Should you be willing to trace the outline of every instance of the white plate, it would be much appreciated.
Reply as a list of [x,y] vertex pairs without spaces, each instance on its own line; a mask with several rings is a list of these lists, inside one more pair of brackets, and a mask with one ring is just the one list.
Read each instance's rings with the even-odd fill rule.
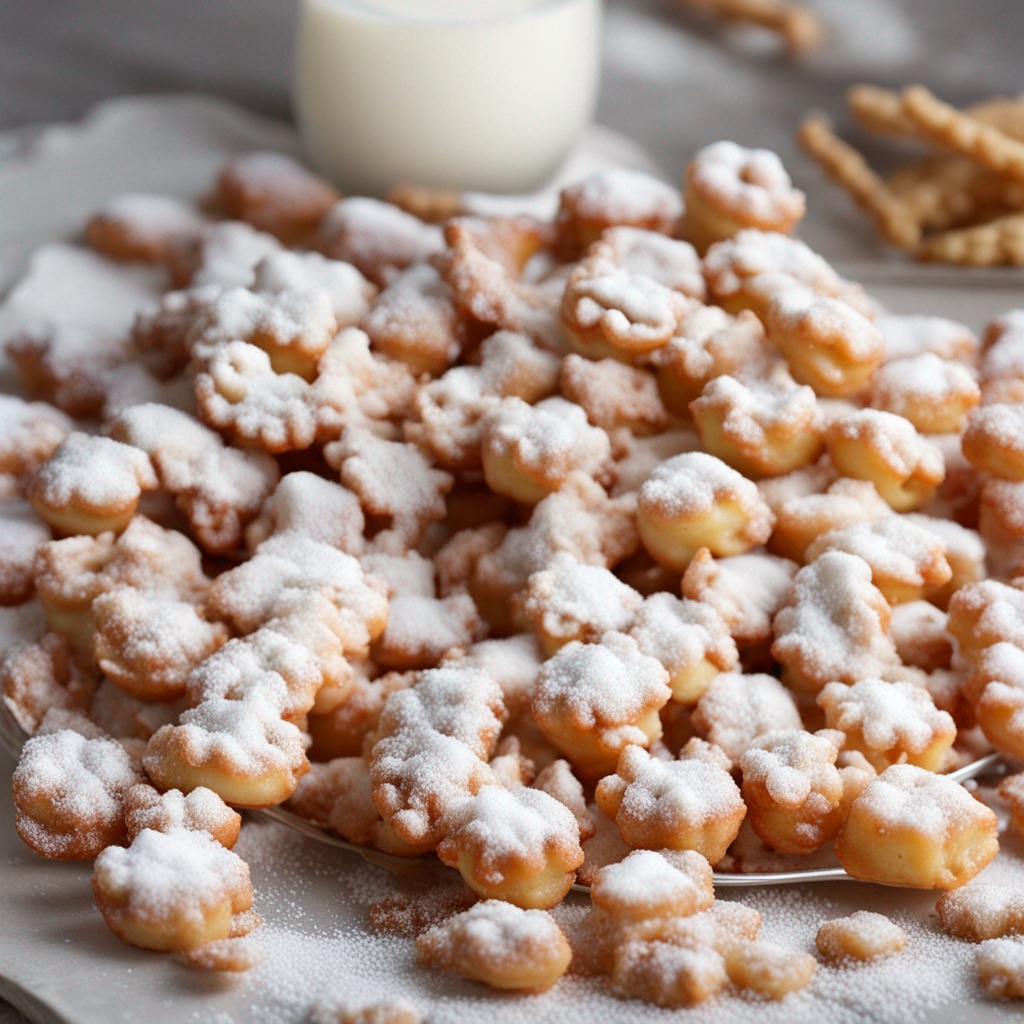
[[[398,890],[398,882],[355,856],[321,846],[275,825],[246,823],[239,849],[251,863],[258,909],[265,917],[263,963],[247,976],[228,979],[197,974],[166,957],[125,947],[108,932],[91,902],[89,864],[47,862],[28,851],[15,836],[9,790],[10,759],[0,753],[0,993],[38,1023],[111,1024],[121,1021],[285,1024],[304,1020],[315,997],[344,996],[357,1003],[404,994],[435,1022],[556,1024],[670,1020],[662,1010],[609,998],[595,983],[567,980],[546,996],[516,999],[416,968],[410,941],[379,936],[366,926],[368,902]],[[29,156],[0,163],[0,279],[9,283],[38,244],[73,237],[87,213],[110,194],[131,189],[195,196],[207,187],[218,164],[234,153],[259,146],[291,147],[290,131],[216,101],[194,98],[106,103],[82,125],[47,132]],[[987,1022],[1015,1019],[1012,1013],[982,1001],[971,983],[974,948],[940,937],[929,920],[935,895],[841,883],[742,895],[764,913],[763,934],[811,948],[818,921],[863,907],[893,913],[912,930],[912,947],[901,958],[848,973],[822,970],[811,989],[780,1006],[721,999],[684,1015],[689,1024],[822,1024],[881,1024]],[[126,305],[119,286],[99,303],[91,292],[106,272],[79,251],[70,258],[79,270],[70,272],[67,251],[51,249],[37,259],[29,279],[0,311],[0,338],[23,321],[43,314],[123,324],[132,304],[151,292],[155,282],[145,270],[133,275],[134,298]],[[962,276],[870,264],[854,268],[880,299],[897,311],[947,313],[976,325],[1020,299],[1007,275],[985,275],[965,289]],[[598,130],[577,163],[579,169],[616,161],[646,166],[644,154],[622,137]]]

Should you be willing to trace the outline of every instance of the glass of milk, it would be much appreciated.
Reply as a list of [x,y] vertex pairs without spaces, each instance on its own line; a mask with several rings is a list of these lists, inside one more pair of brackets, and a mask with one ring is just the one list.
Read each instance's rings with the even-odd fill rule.
[[557,169],[592,118],[599,78],[601,0],[303,0],[298,31],[295,100],[300,129],[309,159],[345,192],[380,195],[399,183],[488,192],[527,192],[541,186]]

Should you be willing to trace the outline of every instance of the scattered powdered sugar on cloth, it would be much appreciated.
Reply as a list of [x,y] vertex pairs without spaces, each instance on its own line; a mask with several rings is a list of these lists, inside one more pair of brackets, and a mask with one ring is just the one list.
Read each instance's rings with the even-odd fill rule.
[[[409,1001],[433,1024],[458,1024],[485,1019],[491,1024],[543,1024],[575,1019],[593,1024],[663,1022],[667,1012],[640,1002],[614,999],[599,980],[565,977],[551,992],[514,999],[457,977],[417,966],[413,939],[374,932],[365,921],[368,905],[404,888],[386,873],[349,856],[320,847],[273,825],[246,823],[236,851],[251,864],[257,909],[267,920],[257,935],[262,945],[262,960],[234,989],[245,1018],[255,1024],[303,1023],[317,998],[341,999],[353,1007],[398,996]],[[778,1004],[723,994],[684,1013],[687,1024],[909,1024],[934,1020],[938,1008],[963,1006],[962,1020],[977,1020],[981,1014],[967,1005],[982,998],[975,979],[976,945],[943,935],[933,908],[937,893],[838,883],[803,889],[789,887],[745,890],[738,898],[763,913],[761,938],[811,953],[819,924],[869,906],[887,915],[905,930],[910,940],[905,951],[866,965],[820,968],[808,989]],[[1004,835],[1005,851],[983,875],[986,880],[1024,886],[1024,866],[1020,842]],[[553,914],[570,936],[589,906],[585,897],[572,896]],[[205,1018],[219,1024],[242,1019],[226,1014]],[[331,900],[311,899],[310,892],[334,890]],[[986,1020],[1001,1020],[995,1004],[988,1003]],[[418,882],[417,892],[436,882]]]

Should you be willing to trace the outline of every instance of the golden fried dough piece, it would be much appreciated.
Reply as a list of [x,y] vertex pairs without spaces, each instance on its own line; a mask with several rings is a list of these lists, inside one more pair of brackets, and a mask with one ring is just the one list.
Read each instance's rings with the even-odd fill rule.
[[981,399],[981,392],[971,368],[962,363],[942,359],[934,353],[927,352],[915,357],[888,361],[875,372],[871,384],[871,406],[898,415],[910,421],[916,429],[925,434],[962,433],[971,411]]
[[784,999],[787,995],[805,988],[812,980],[817,964],[812,955],[762,940],[747,943],[738,943],[726,950],[724,957],[729,979],[737,986],[774,1000]]
[[70,535],[86,534],[95,535],[109,531],[121,533],[134,515],[143,492],[157,487],[157,479],[150,460],[145,453],[135,448],[107,438],[75,432],[66,437],[36,472],[29,489],[29,497],[36,512],[59,534]]
[[703,855],[695,851],[640,849],[629,853],[622,861],[603,867],[593,882],[591,896],[594,907],[619,921],[643,924],[653,918],[686,918],[708,909],[714,901],[711,865]]
[[885,500],[898,512],[912,511],[927,502],[945,477],[944,458],[934,445],[917,433],[913,426],[901,416],[875,410],[861,410],[836,419],[826,430],[826,440],[833,463],[840,472],[847,476],[871,481]]
[[677,945],[670,942],[630,940],[615,948],[610,984],[613,994],[623,999],[637,999],[670,1009],[678,1009],[696,1005],[712,997],[724,988],[728,980],[722,955],[716,950],[699,946]]
[[687,166],[682,233],[702,254],[714,243],[733,237],[743,230],[752,229],[789,234],[806,212],[806,196],[795,187],[777,155],[769,150],[744,148],[732,142],[720,141],[698,151]]
[[68,323],[32,327],[22,331],[7,340],[4,347],[19,376],[23,388],[28,398],[45,400],[67,415],[78,419],[101,415],[111,387],[112,372],[123,364],[128,354],[125,338],[105,333],[97,329]]
[[176,788],[188,793],[201,786],[212,790],[228,803],[244,807],[268,807],[281,803],[291,795],[301,777],[309,768],[301,733],[296,726],[281,719],[276,709],[257,692],[241,700],[209,699],[182,714],[177,724],[163,726],[150,739],[143,762],[150,777],[161,790]]
[[325,763],[314,763],[300,781],[287,806],[291,811],[332,830],[350,842],[375,849],[394,856],[415,856],[419,851],[399,838],[394,831],[382,818],[373,801],[368,763],[361,757],[339,757]]
[[1011,820],[1019,832],[1024,833],[1024,773],[1019,773],[1006,778],[1000,783],[999,794],[1007,802],[1011,815]]
[[769,385],[749,385],[724,374],[709,382],[690,408],[706,451],[720,459],[750,478],[782,475],[814,462],[823,449],[821,421],[814,392],[810,387],[793,387]]
[[228,628],[221,623],[207,621],[192,603],[176,599],[172,596],[125,587],[121,587],[98,596],[91,606],[96,625],[95,652],[97,664],[105,676],[132,695],[142,700],[174,700],[184,692],[189,671],[216,651],[229,638]]
[[686,414],[690,402],[697,398],[710,380],[723,375],[757,374],[768,366],[769,352],[764,330],[760,320],[748,310],[742,309],[734,316],[717,306],[709,306],[693,303],[684,313],[674,333],[662,347],[651,353],[651,362],[655,366],[659,391],[666,408],[679,415]]
[[521,786],[509,790],[499,786],[486,786],[452,813],[448,834],[438,847],[438,855],[442,861],[458,869],[469,887],[484,899],[500,899],[527,909],[548,909],[560,903],[574,882],[576,869],[584,862],[579,842],[579,829],[573,812],[543,791]]
[[555,226],[559,248],[565,257],[574,258],[602,236],[606,229],[624,225],[671,236],[683,211],[682,197],[676,189],[645,173],[619,169],[598,172],[562,190]]
[[1024,940],[1003,938],[984,941],[977,951],[977,972],[979,984],[991,997],[999,999],[1024,999]]
[[633,848],[657,850],[694,850],[711,862],[717,864],[737,835],[746,811],[738,789],[728,772],[715,764],[696,759],[663,761],[648,754],[642,747],[633,745],[623,749],[615,773],[601,780],[596,791],[597,802],[606,815],[614,819],[624,840]]
[[579,563],[569,555],[559,555],[550,568],[531,575],[527,591],[522,602],[523,613],[530,622],[544,653],[549,657],[573,640],[588,643],[598,642],[606,632],[629,632],[645,600],[639,593],[621,581],[607,568]]
[[694,710],[691,722],[698,733],[723,751],[732,764],[738,764],[745,753],[761,734],[797,730],[802,728],[800,715],[792,695],[775,677],[764,674],[742,674],[738,672],[724,672],[714,678]]
[[788,50],[795,55],[817,48],[824,36],[824,29],[816,13],[809,7],[784,0],[678,0],[682,5],[704,12],[728,22],[746,23],[758,26],[779,35],[785,43]]
[[414,685],[390,692],[380,716],[370,760],[373,799],[384,818],[404,841],[421,850],[435,849],[447,832],[447,817],[459,803],[497,781],[487,763],[493,753],[507,715],[499,685],[475,666],[457,663],[420,673]]
[[763,733],[746,752],[740,761],[742,776],[742,792],[753,830],[768,846],[785,853],[808,853],[834,838],[844,817],[842,776],[835,765],[840,737],[827,731],[818,734],[801,731]]
[[217,578],[208,594],[208,607],[211,613],[242,633],[249,633],[271,621],[319,598],[326,599],[327,621],[348,654],[365,657],[371,644],[382,632],[387,620],[386,585],[379,578],[365,574],[356,559],[329,545],[298,535],[289,533],[273,536],[262,544],[252,558]]
[[669,459],[652,472],[639,491],[637,521],[642,543],[659,563],[682,572],[699,549],[707,547],[714,555],[725,556],[742,554],[768,539],[774,524],[774,516],[759,494],[755,485],[719,459],[701,452],[691,452]]
[[109,738],[89,739],[70,729],[61,730],[35,737],[26,742],[12,781],[16,826],[21,839],[36,852],[44,856],[59,859],[91,859],[108,846],[126,841],[124,806],[127,790],[142,779],[140,771],[122,745]]
[[174,788],[162,794],[149,785],[140,782],[129,789],[124,797],[124,809],[127,837],[129,844],[144,828],[165,833],[180,829],[205,833],[230,850],[238,839],[242,817],[212,791],[202,787],[196,788],[186,795]]
[[991,882],[977,879],[954,891],[943,894],[935,904],[943,930],[954,937],[976,942],[1024,933],[1024,892],[1010,884]]
[[901,137],[915,136],[917,127],[903,112],[900,94],[891,90],[867,84],[857,84],[850,87],[846,93],[847,105],[851,114],[862,128],[870,132]]
[[599,256],[592,256],[576,265],[566,285],[561,304],[561,319],[573,350],[591,359],[611,357],[626,363],[666,345],[676,331],[694,301],[642,274],[631,272]]
[[544,734],[584,776],[596,776],[613,769],[623,749],[633,743],[645,748],[662,735],[658,712],[669,701],[668,673],[659,661],[642,653],[635,639],[622,634],[608,633],[599,643],[587,644],[572,641],[541,666],[531,701],[532,716]]
[[563,362],[561,370],[561,390],[565,397],[583,408],[591,424],[606,431],[624,427],[635,435],[658,434],[668,425],[668,414],[662,403],[655,377],[649,370],[629,366],[614,359],[590,360],[571,353]]
[[725,623],[740,650],[771,640],[772,635],[772,621],[788,595],[798,566],[788,560],[765,553],[752,552],[744,555],[715,559],[705,547],[697,552],[682,578],[682,592],[685,598],[715,610]]
[[222,167],[217,184],[217,201],[229,217],[252,224],[256,228],[270,232],[286,244],[304,243],[309,241],[323,217],[340,198],[336,190],[325,180],[314,174],[292,157],[277,152],[257,151],[241,155]]
[[560,397],[547,398],[532,406],[515,397],[503,399],[483,417],[482,458],[484,477],[491,490],[532,506],[560,487],[571,472],[579,471],[599,480],[604,477],[611,458],[611,444],[604,429],[589,424],[583,408]]
[[247,863],[205,833],[181,829],[166,833],[145,829],[136,836],[128,849],[112,845],[97,857],[92,878],[95,902],[111,930],[126,943],[144,948],[171,951],[188,951],[230,937],[233,916],[251,909],[253,896]]
[[962,437],[963,454],[976,468],[1004,479],[1018,481],[1024,480],[1024,405],[996,403],[984,405],[972,413]]
[[537,992],[550,988],[567,970],[572,957],[571,949],[562,931],[551,917],[543,910],[524,910],[499,900],[486,900],[426,932],[415,941],[420,962],[442,969],[454,970],[466,977],[498,989]]
[[797,573],[791,595],[774,620],[775,639],[771,652],[783,667],[783,677],[787,684],[803,692],[818,693],[830,680],[853,683],[862,678],[880,677],[899,663],[889,629],[891,609],[883,594],[871,581],[872,569],[862,558],[840,551],[827,551]]
[[783,352],[795,381],[811,386],[819,396],[842,397],[852,395],[864,389],[883,358],[884,342],[880,331],[867,317],[840,299],[820,295],[810,288],[783,282],[771,292],[763,315],[768,338]]
[[649,595],[637,609],[633,623],[628,632],[638,642],[641,652],[657,659],[668,671],[673,700],[686,705],[696,703],[718,673],[737,669],[739,661],[737,649],[722,618],[714,609],[696,600],[678,599],[667,593],[661,592]]
[[803,242],[780,233],[747,230],[711,247],[705,257],[704,268],[710,294],[717,303],[733,315],[745,310],[751,311],[763,320],[776,293],[795,284],[803,285],[819,296],[841,299],[863,315],[873,319],[875,315],[873,305],[860,286],[843,280],[830,265]]
[[85,227],[85,239],[93,249],[112,259],[157,264],[166,262],[174,248],[191,240],[201,231],[207,221],[193,205],[169,196],[139,193],[127,193],[109,200],[92,215]]
[[58,410],[43,402],[29,402],[14,396],[0,394],[0,497],[5,500],[24,495],[32,475],[51,455],[72,429],[72,422]]
[[994,813],[955,782],[912,765],[893,765],[866,786],[854,802],[835,842],[836,854],[844,868],[855,877],[885,884],[921,888],[954,889],[965,884],[986,866],[998,852],[997,823]]
[[942,538],[904,516],[890,515],[868,523],[859,523],[823,534],[808,548],[805,556],[809,564],[826,551],[841,551],[858,556],[871,566],[873,583],[892,605],[919,600],[949,583],[953,575]]
[[903,929],[883,915],[866,911],[857,911],[848,917],[832,919],[822,924],[816,935],[816,947],[820,955],[827,961],[835,963],[872,961],[896,953],[906,947],[908,940]]
[[413,264],[420,264],[443,250],[443,235],[437,226],[429,225],[391,204],[364,197],[347,197],[331,208],[322,219],[318,229],[318,246],[328,257],[350,263],[379,287],[386,287],[400,271]]
[[957,735],[956,725],[948,713],[937,708],[927,689],[910,682],[887,682],[881,679],[861,678],[851,685],[835,682],[827,684],[818,695],[817,703],[824,709],[827,727],[840,731],[845,738],[844,749],[861,752],[877,771],[881,772],[891,765],[907,763],[938,772]]
[[609,227],[602,234],[600,240],[588,249],[587,255],[598,255],[631,272],[641,274],[689,297],[702,301],[706,299],[706,287],[699,255],[690,243],[658,232],[624,225]]
[[825,118],[813,117],[804,121],[797,134],[797,140],[805,151],[820,164],[827,174],[849,194],[856,204],[873,218],[880,233],[885,240],[902,249],[911,249],[920,241],[921,231],[907,207],[887,186],[883,179],[870,168],[862,154],[836,135]]

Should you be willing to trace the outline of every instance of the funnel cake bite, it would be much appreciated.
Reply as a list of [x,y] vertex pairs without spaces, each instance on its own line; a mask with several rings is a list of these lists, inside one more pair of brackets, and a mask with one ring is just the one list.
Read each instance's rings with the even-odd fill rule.
[[893,605],[929,596],[952,579],[952,571],[945,553],[945,546],[940,537],[903,516],[890,515],[869,523],[859,523],[823,534],[807,550],[805,558],[810,563],[827,551],[841,551],[858,556],[871,566],[873,583]]
[[771,999],[779,1000],[806,987],[811,982],[818,964],[810,954],[765,941],[735,944],[725,951],[724,957],[729,979],[741,989],[747,989]]
[[842,397],[862,392],[881,363],[884,353],[884,341],[878,328],[862,314],[842,300],[822,296],[804,286],[782,286],[774,293],[765,310],[764,322],[768,337],[784,355],[794,378],[800,383],[810,385],[819,396]]
[[691,722],[700,735],[721,749],[733,764],[738,764],[746,751],[760,734],[802,729],[802,722],[793,697],[775,677],[764,674],[743,675],[737,672],[727,672],[716,676],[694,709]]
[[150,778],[162,790],[176,788],[188,793],[199,787],[211,789],[229,803],[244,807],[265,807],[277,805],[290,796],[301,777],[309,768],[301,732],[293,724],[283,721],[275,708],[255,692],[240,701],[211,698],[181,714],[178,724],[162,726],[150,739],[143,762]]
[[648,551],[659,563],[682,572],[700,548],[708,548],[714,555],[725,556],[741,554],[768,540],[774,524],[774,516],[762,499],[755,485],[715,457],[699,452],[691,452],[669,459],[654,470],[639,490],[637,519],[641,540]]
[[798,691],[816,693],[831,681],[854,683],[860,679],[882,676],[900,663],[890,633],[891,609],[883,594],[873,584],[871,567],[862,558],[840,551],[827,551],[797,574],[790,597],[774,621],[775,640],[771,653],[782,665],[784,681]]
[[816,935],[816,947],[820,955],[827,961],[835,963],[873,961],[900,951],[906,947],[908,939],[904,930],[883,915],[866,911],[857,911],[848,917],[833,919],[822,924]]
[[602,868],[593,883],[591,895],[594,907],[617,919],[642,924],[653,918],[688,917],[708,909],[714,901],[711,865],[703,855],[695,851],[641,849],[631,852],[621,861]]
[[112,845],[98,856],[92,877],[95,902],[111,930],[126,943],[144,948],[168,951],[191,951],[214,941],[226,939],[231,933],[233,917],[251,909],[253,898],[248,866],[241,858],[204,833],[182,829],[166,833],[145,829],[137,835],[128,849]]
[[962,433],[971,411],[981,399],[981,393],[971,368],[962,363],[944,360],[933,353],[925,353],[915,357],[887,362],[875,372],[871,384],[871,406],[904,417],[920,432],[926,434]]
[[628,632],[637,642],[642,653],[658,659],[668,672],[673,701],[690,706],[697,702],[715,677],[721,672],[732,671],[738,667],[738,652],[724,621],[714,608],[694,600],[680,599],[662,591],[648,596],[636,611],[634,621]]
[[95,655],[98,666],[107,678],[135,697],[147,701],[174,700],[184,692],[188,671],[212,654],[228,639],[228,629],[221,623],[209,623],[191,602],[178,600],[169,595],[126,587],[121,587],[98,596],[91,606],[96,626]]
[[601,237],[606,229],[621,226],[636,228],[672,236],[683,211],[682,197],[676,189],[645,173],[621,169],[598,172],[563,190],[555,225],[560,250],[572,259]]
[[234,846],[240,833],[241,816],[225,804],[221,798],[210,790],[200,787],[186,795],[174,788],[162,794],[148,784],[140,783],[128,790],[124,800],[126,829],[129,844],[144,828],[166,833],[181,830],[205,833],[229,850]]
[[486,900],[430,929],[415,941],[420,961],[434,967],[453,970],[472,980],[482,982],[496,989],[537,992],[551,988],[568,968],[573,955],[568,941],[556,922],[545,911],[533,909],[524,910],[499,900]]
[[24,494],[33,473],[47,460],[72,429],[72,422],[60,412],[45,403],[33,403],[14,396],[0,395],[0,497],[4,500]]
[[627,632],[643,600],[640,594],[620,581],[609,569],[576,562],[570,555],[557,556],[553,567],[532,575],[523,603],[523,613],[530,621],[546,655],[550,657],[570,641],[598,642],[603,634],[610,631]]
[[373,799],[384,817],[403,840],[423,850],[434,849],[447,833],[447,815],[462,801],[497,781],[487,763],[493,753],[507,715],[500,688],[490,677],[474,667],[455,664],[421,673],[413,686],[390,693],[380,716],[370,762]]
[[210,590],[207,602],[212,613],[242,633],[249,633],[320,594],[327,599],[328,622],[348,653],[365,657],[371,644],[382,632],[387,620],[386,587],[382,581],[364,573],[357,560],[327,544],[294,534],[283,534],[272,537],[261,545],[251,559],[217,578]]
[[560,397],[551,397],[531,406],[512,396],[503,400],[486,414],[483,421],[482,462],[485,480],[492,491],[505,495],[525,504],[534,504],[560,487],[571,472],[579,471],[597,479],[602,478],[611,459],[611,447],[606,431],[589,424],[583,408]]
[[217,201],[229,217],[250,223],[255,227],[273,234],[287,244],[303,243],[308,240],[323,217],[339,199],[337,191],[323,179],[311,172],[292,157],[277,152],[258,151],[243,154],[226,164],[221,170],[217,184]]
[[1019,890],[1010,885],[976,879],[956,890],[943,894],[935,904],[943,930],[954,937],[973,942],[981,942],[1013,934],[1024,934],[1024,897]]
[[469,887],[484,899],[501,899],[527,909],[548,909],[561,901],[575,880],[575,871],[584,861],[579,842],[579,830],[574,814],[556,799],[543,791],[522,786],[509,790],[499,786],[486,786],[453,812],[447,835],[438,847],[438,855],[442,861],[458,869]]
[[89,739],[69,729],[31,738],[26,742],[12,780],[16,828],[23,841],[42,856],[65,860],[91,859],[107,846],[125,842],[124,798],[129,788],[141,780],[141,771],[120,743],[108,738]]
[[1017,481],[1024,480],[1024,406],[1017,404],[988,404],[973,412],[962,437],[963,453],[976,468],[1003,479]]
[[835,838],[844,816],[842,776],[835,763],[839,748],[839,737],[826,731],[819,733],[790,731],[766,733],[759,737],[741,759],[742,793],[754,832],[769,846],[784,853],[802,854],[811,852]]
[[192,239],[207,223],[197,209],[189,203],[167,196],[141,193],[127,193],[109,200],[92,215],[85,227],[85,239],[92,248],[111,259],[155,264],[164,263],[176,247]]
[[109,439],[75,432],[67,436],[36,472],[28,491],[34,511],[58,533],[66,535],[88,534],[94,536],[108,531],[121,532],[134,515],[143,492],[157,487],[157,479],[150,460],[143,451]]
[[691,850],[701,854],[711,864],[719,862],[737,835],[746,811],[737,786],[727,771],[713,764],[697,759],[664,761],[651,756],[642,747],[633,745],[623,749],[615,773],[601,780],[596,791],[597,802],[606,815],[614,819],[624,840],[634,848],[657,850]]
[[658,385],[662,400],[667,408],[678,415],[686,415],[690,402],[697,398],[710,380],[725,375],[756,374],[767,367],[769,354],[763,326],[758,318],[745,310],[734,317],[719,307],[692,303],[684,312],[676,331],[666,344],[651,354],[651,361],[656,368]]
[[878,679],[860,679],[851,686],[836,682],[828,684],[818,695],[817,702],[824,709],[827,726],[844,734],[844,749],[860,751],[879,773],[892,764],[907,763],[938,772],[957,734],[956,725],[948,713],[937,709],[927,690],[911,682],[888,682]]
[[749,477],[778,476],[812,463],[819,455],[823,446],[821,422],[814,393],[810,387],[790,387],[774,385],[748,386],[726,374],[709,382],[699,398],[689,405],[705,449]]
[[775,293],[801,284],[820,297],[840,299],[864,315],[873,318],[873,305],[860,287],[842,279],[828,263],[804,243],[780,233],[744,230],[727,240],[712,245],[705,256],[704,269],[710,294],[718,304],[732,314],[748,309],[764,321]]
[[567,282],[561,306],[561,318],[572,348],[580,354],[593,359],[609,357],[627,362],[660,348],[671,338],[693,301],[646,276],[628,271],[597,255],[578,264]]
[[919,435],[908,421],[899,416],[874,410],[860,410],[831,423],[826,434],[829,451],[836,468],[846,476],[869,480],[895,511],[904,512],[919,508],[929,500],[945,477],[944,460],[939,449]]
[[668,425],[668,414],[661,401],[655,377],[647,370],[630,366],[613,359],[594,361],[572,354],[564,359],[561,369],[561,391],[566,398],[582,407],[591,423],[607,432],[624,427],[635,435],[658,434]]
[[720,141],[704,148],[695,155],[686,170],[684,234],[702,253],[714,243],[730,238],[747,228],[788,234],[805,213],[806,201],[804,194],[795,187],[776,154],[768,150],[746,149],[732,142]]
[[965,884],[986,866],[998,851],[996,814],[953,781],[910,764],[891,766],[869,784],[853,803],[835,842],[835,851],[843,867],[854,877],[883,884],[922,888],[954,889]]
[[622,750],[631,743],[647,747],[662,734],[658,711],[669,701],[668,673],[659,661],[643,654],[634,638],[612,632],[596,644],[569,643],[543,665],[535,683],[531,706],[532,714],[543,734],[586,776],[596,776],[613,769]]
[[655,231],[621,225],[606,229],[599,240],[588,250],[588,254],[610,260],[629,272],[640,274],[688,297],[702,301],[706,299],[706,288],[700,258],[691,244]]

